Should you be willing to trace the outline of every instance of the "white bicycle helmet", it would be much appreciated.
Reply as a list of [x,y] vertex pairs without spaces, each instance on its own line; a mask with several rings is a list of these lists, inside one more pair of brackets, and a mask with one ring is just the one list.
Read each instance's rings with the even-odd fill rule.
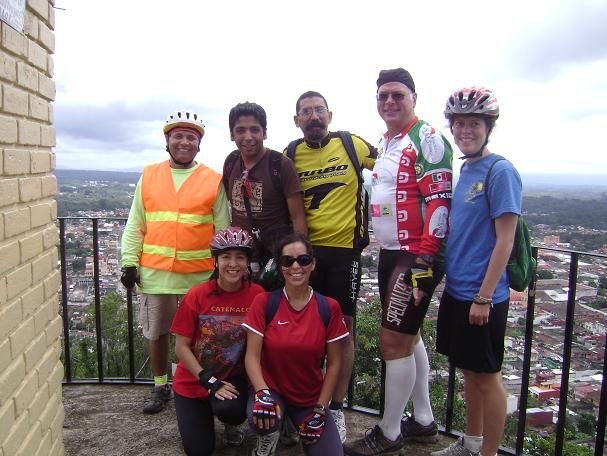
[[471,87],[467,88],[462,88],[457,90],[448,98],[445,109],[444,114],[447,119],[451,119],[452,116],[460,114],[472,114],[490,117],[496,119],[499,117],[499,107],[497,99],[491,90],[483,87]]
[[169,133],[173,129],[177,127],[183,127],[192,128],[196,130],[200,133],[201,137],[204,136],[205,130],[205,126],[200,116],[196,113],[190,110],[178,110],[168,116],[163,129],[165,135]]
[[247,231],[239,227],[229,226],[224,230],[217,232],[214,236],[210,244],[211,252],[213,256],[218,256],[221,252],[234,249],[243,251],[249,255],[253,246],[253,238]]

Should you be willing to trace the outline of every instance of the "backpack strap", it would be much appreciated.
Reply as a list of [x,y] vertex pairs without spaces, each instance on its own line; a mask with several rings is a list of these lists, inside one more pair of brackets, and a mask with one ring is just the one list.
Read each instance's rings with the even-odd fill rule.
[[327,329],[330,321],[330,310],[328,302],[325,296],[319,293],[314,292],[316,299],[320,316],[326,329]]
[[[489,189],[490,178],[493,168],[497,162],[504,160],[506,160],[505,158],[498,155],[497,157],[490,166],[486,175],[484,183],[484,192],[487,203],[488,208],[490,214],[490,210]],[[463,169],[463,164],[462,167]]]
[[278,309],[279,304],[282,296],[282,289],[278,289],[270,293],[265,309],[265,313],[266,327],[270,324],[274,317]]
[[[265,313],[266,327],[270,324],[276,314],[283,292],[281,288],[270,293],[265,309]],[[327,329],[330,321],[330,310],[328,302],[325,296],[314,291],[320,317],[326,329]]]
[[338,134],[347,153],[349,158],[353,165],[357,173],[359,179],[362,180],[363,178],[362,174],[362,170],[353,142],[351,133],[347,131],[337,131]]
[[304,140],[302,139],[298,139],[290,142],[287,147],[286,152],[286,156],[294,162],[295,160],[295,154],[297,146]]
[[226,194],[229,198],[229,177],[235,164],[239,158],[240,154],[238,150],[234,150],[227,156],[224,162],[222,180]]
[[279,152],[269,149],[268,148],[269,158],[269,167],[272,184],[274,188],[277,193],[282,194],[282,186],[281,169],[282,163],[281,163],[283,155]]

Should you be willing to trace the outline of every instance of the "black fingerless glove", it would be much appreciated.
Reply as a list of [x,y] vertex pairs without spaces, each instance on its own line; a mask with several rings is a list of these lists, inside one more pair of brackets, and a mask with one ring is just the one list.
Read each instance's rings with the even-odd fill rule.
[[120,280],[124,286],[128,289],[132,289],[138,281],[138,274],[136,266],[130,266],[122,269],[122,274]]
[[214,377],[212,373],[203,371],[199,372],[199,384],[204,388],[208,390],[210,395],[214,395],[221,386],[225,385],[221,380]]
[[422,291],[428,295],[431,295],[433,292],[435,287],[432,268],[428,266],[421,264],[415,263],[410,271],[410,282],[413,288],[417,288]]

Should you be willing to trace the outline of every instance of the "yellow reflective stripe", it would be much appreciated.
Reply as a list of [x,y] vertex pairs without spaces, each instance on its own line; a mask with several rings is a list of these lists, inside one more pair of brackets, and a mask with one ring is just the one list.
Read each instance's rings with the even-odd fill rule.
[[175,252],[175,248],[159,246],[154,245],[144,244],[143,247],[143,253],[150,254],[162,256],[170,258],[174,257],[178,260],[194,260],[211,258],[211,253],[209,249],[194,250],[188,251],[179,251]]
[[169,211],[161,211],[157,212],[145,212],[146,220],[149,221],[159,222],[164,221],[177,221],[178,212]]
[[191,260],[204,259],[211,258],[210,250],[206,249],[204,250],[180,251],[176,252],[176,260]]
[[209,224],[213,223],[213,215],[206,215],[184,214],[179,214],[179,220],[177,220],[181,223],[198,224]]
[[143,253],[158,255],[166,257],[173,258],[175,254],[175,249],[171,247],[167,247],[147,244],[143,244]]
[[171,211],[159,211],[157,212],[146,212],[146,220],[154,222],[176,222],[192,224],[209,224],[213,223],[213,215],[181,214]]

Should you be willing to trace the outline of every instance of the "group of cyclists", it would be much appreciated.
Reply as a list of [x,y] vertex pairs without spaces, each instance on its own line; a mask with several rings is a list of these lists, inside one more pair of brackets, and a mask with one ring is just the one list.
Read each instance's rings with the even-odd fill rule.
[[[309,90],[296,100],[294,123],[304,133],[281,153],[265,147],[267,117],[263,107],[246,101],[233,107],[229,115],[230,136],[238,148],[226,158],[222,175],[195,161],[206,129],[197,113],[179,110],[168,117],[164,130],[169,160],[146,167],[137,185],[122,243],[122,283],[129,289],[139,284],[141,299],[138,317],[148,342],[155,386],[143,406],[144,413],[159,413],[173,395],[179,430],[186,455],[211,455],[215,449],[215,417],[225,424],[226,444],[241,445],[245,420],[258,437],[251,455],[274,455],[278,444],[300,442],[308,455],[398,455],[409,441],[437,443],[439,431],[433,416],[428,389],[429,361],[419,332],[436,285],[447,275],[437,323],[437,350],[463,371],[467,419],[465,433],[455,444],[432,455],[496,455],[506,415],[506,398],[500,375],[509,293],[505,271],[521,206],[521,179],[510,162],[490,152],[487,143],[500,111],[493,91],[480,87],[462,88],[449,95],[444,112],[463,160],[459,182],[453,189],[451,145],[439,131],[415,115],[417,95],[412,74],[401,68],[380,71],[377,81],[377,109],[387,128],[377,147],[346,131],[329,132],[332,113],[323,94]],[[369,241],[369,215],[380,250],[378,273],[382,315],[379,337],[382,356],[386,364],[385,403],[382,420],[359,439],[348,439],[343,405],[354,363],[353,323],[361,278],[360,256]],[[176,335],[175,351],[178,358],[171,395],[167,372],[170,332]],[[372,171],[372,192],[369,202],[361,169]],[[403,412],[412,399],[414,414],[403,421]]]

